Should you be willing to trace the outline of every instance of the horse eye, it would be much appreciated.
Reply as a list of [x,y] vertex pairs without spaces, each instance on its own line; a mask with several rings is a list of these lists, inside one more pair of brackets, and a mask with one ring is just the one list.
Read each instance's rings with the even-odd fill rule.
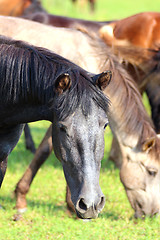
[[60,124],[59,127],[60,131],[65,132],[66,134],[67,129],[64,125]]
[[108,125],[108,123],[107,122],[104,126],[104,130]]
[[157,170],[153,168],[147,168],[147,170],[150,176],[151,176],[155,177],[157,173]]

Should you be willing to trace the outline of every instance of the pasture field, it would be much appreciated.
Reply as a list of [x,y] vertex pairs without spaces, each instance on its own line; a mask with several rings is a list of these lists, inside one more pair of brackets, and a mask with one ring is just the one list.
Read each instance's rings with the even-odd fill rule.
[[[160,217],[148,218],[144,220],[136,220],[133,216],[134,212],[131,208],[122,185],[119,179],[119,170],[115,169],[113,163],[107,160],[111,144],[112,136],[111,131],[107,128],[105,134],[105,152],[102,164],[100,179],[100,186],[106,198],[106,203],[104,208],[98,219],[87,221],[78,220],[75,216],[69,216],[66,209],[65,198],[65,181],[61,165],[55,157],[53,153],[39,171],[31,187],[31,189],[27,197],[28,201],[28,209],[21,221],[14,222],[12,218],[16,211],[14,208],[15,204],[15,200],[13,196],[13,192],[16,184],[22,175],[27,166],[33,157],[33,155],[25,149],[24,142],[24,135],[22,135],[18,144],[9,157],[7,172],[0,193],[0,203],[3,207],[0,211],[0,240],[54,240],[58,239],[71,240],[127,240],[131,239],[142,240],[156,240],[160,239]],[[42,0],[43,5],[50,13],[95,20],[103,20],[116,19],[128,16],[132,14],[144,11],[160,11],[160,0],[141,0],[97,0],[96,10],[95,14],[91,14],[86,4],[81,7],[80,3],[74,6],[71,4],[71,0]],[[51,123],[44,121],[30,124],[37,148],[47,128]],[[144,101],[148,112],[150,112],[149,104],[144,94]]]

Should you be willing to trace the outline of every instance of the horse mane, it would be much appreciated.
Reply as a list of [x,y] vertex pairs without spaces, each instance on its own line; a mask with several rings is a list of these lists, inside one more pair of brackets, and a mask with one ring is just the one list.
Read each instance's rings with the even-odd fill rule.
[[[103,71],[107,69],[111,70],[113,74],[113,79],[111,83],[106,90],[106,92],[109,91],[115,98],[111,100],[112,104],[114,100],[113,106],[116,106],[118,101],[118,106],[115,111],[119,112],[120,117],[118,125],[120,132],[123,128],[128,133],[132,133],[132,135],[139,136],[138,144],[149,136],[150,137],[155,137],[156,135],[152,121],[148,115],[142,102],[142,98],[140,93],[136,84],[129,73],[122,67],[121,62],[118,57],[113,54],[111,49],[99,38],[94,36],[94,34],[83,31],[88,37],[90,45],[94,48],[96,54],[97,52],[97,62],[99,56],[99,71]],[[125,135],[124,140],[125,142]]]
[[[73,63],[66,59],[46,49],[32,46],[22,41],[17,41],[1,36],[0,39],[0,88],[1,104],[9,105],[18,103],[25,104],[47,104],[57,113],[57,117],[62,120],[74,112],[80,104],[84,115],[90,114],[92,107],[91,101],[93,101],[106,112],[108,112],[109,100],[94,83],[89,73]],[[72,82],[71,87],[59,96],[55,90],[55,82],[58,76],[63,73],[69,73]]]

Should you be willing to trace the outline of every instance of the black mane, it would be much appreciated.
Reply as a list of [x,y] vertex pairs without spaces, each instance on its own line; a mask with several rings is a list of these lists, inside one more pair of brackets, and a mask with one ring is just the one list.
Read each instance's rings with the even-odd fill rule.
[[[91,99],[105,111],[108,110],[109,101],[94,83],[88,72],[79,67],[68,60],[58,55],[43,48],[35,47],[21,41],[12,40],[1,36],[0,41],[0,104],[10,105],[11,104],[48,104],[52,110],[56,111],[58,119],[63,119],[72,114],[80,104],[85,115],[90,114],[91,108]],[[55,81],[60,74],[67,73],[70,75],[72,83],[70,88],[60,95],[56,94],[55,87]]]

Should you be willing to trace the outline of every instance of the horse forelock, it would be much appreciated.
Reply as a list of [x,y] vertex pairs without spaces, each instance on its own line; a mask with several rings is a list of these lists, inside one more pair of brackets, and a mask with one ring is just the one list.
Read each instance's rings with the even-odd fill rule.
[[71,87],[62,94],[57,96],[53,106],[56,111],[58,119],[61,120],[65,119],[68,116],[75,112],[76,108],[80,106],[82,110],[82,113],[86,116],[91,114],[92,112],[92,102],[93,102],[107,113],[110,102],[108,98],[104,95],[100,89],[96,86],[95,85],[92,80],[85,71],[80,71],[76,69],[72,69],[72,71],[67,73],[71,76],[71,80],[72,82]]
[[[7,38],[1,37],[0,40],[0,57],[1,55],[0,64],[1,86],[0,90],[1,98],[1,103],[4,99],[5,104],[12,102],[21,102],[25,103],[29,101],[33,103],[48,103],[51,109],[52,109],[56,112],[59,119],[65,118],[76,110],[76,109],[80,104],[84,115],[90,114],[91,110],[91,102],[92,100],[106,112],[108,109],[109,101],[100,90],[97,86],[95,86],[90,76],[87,72],[68,60],[43,48],[34,47],[20,41],[11,40]],[[58,76],[63,73],[69,73],[72,83],[70,88],[60,95],[56,94],[55,86],[55,82]]]

